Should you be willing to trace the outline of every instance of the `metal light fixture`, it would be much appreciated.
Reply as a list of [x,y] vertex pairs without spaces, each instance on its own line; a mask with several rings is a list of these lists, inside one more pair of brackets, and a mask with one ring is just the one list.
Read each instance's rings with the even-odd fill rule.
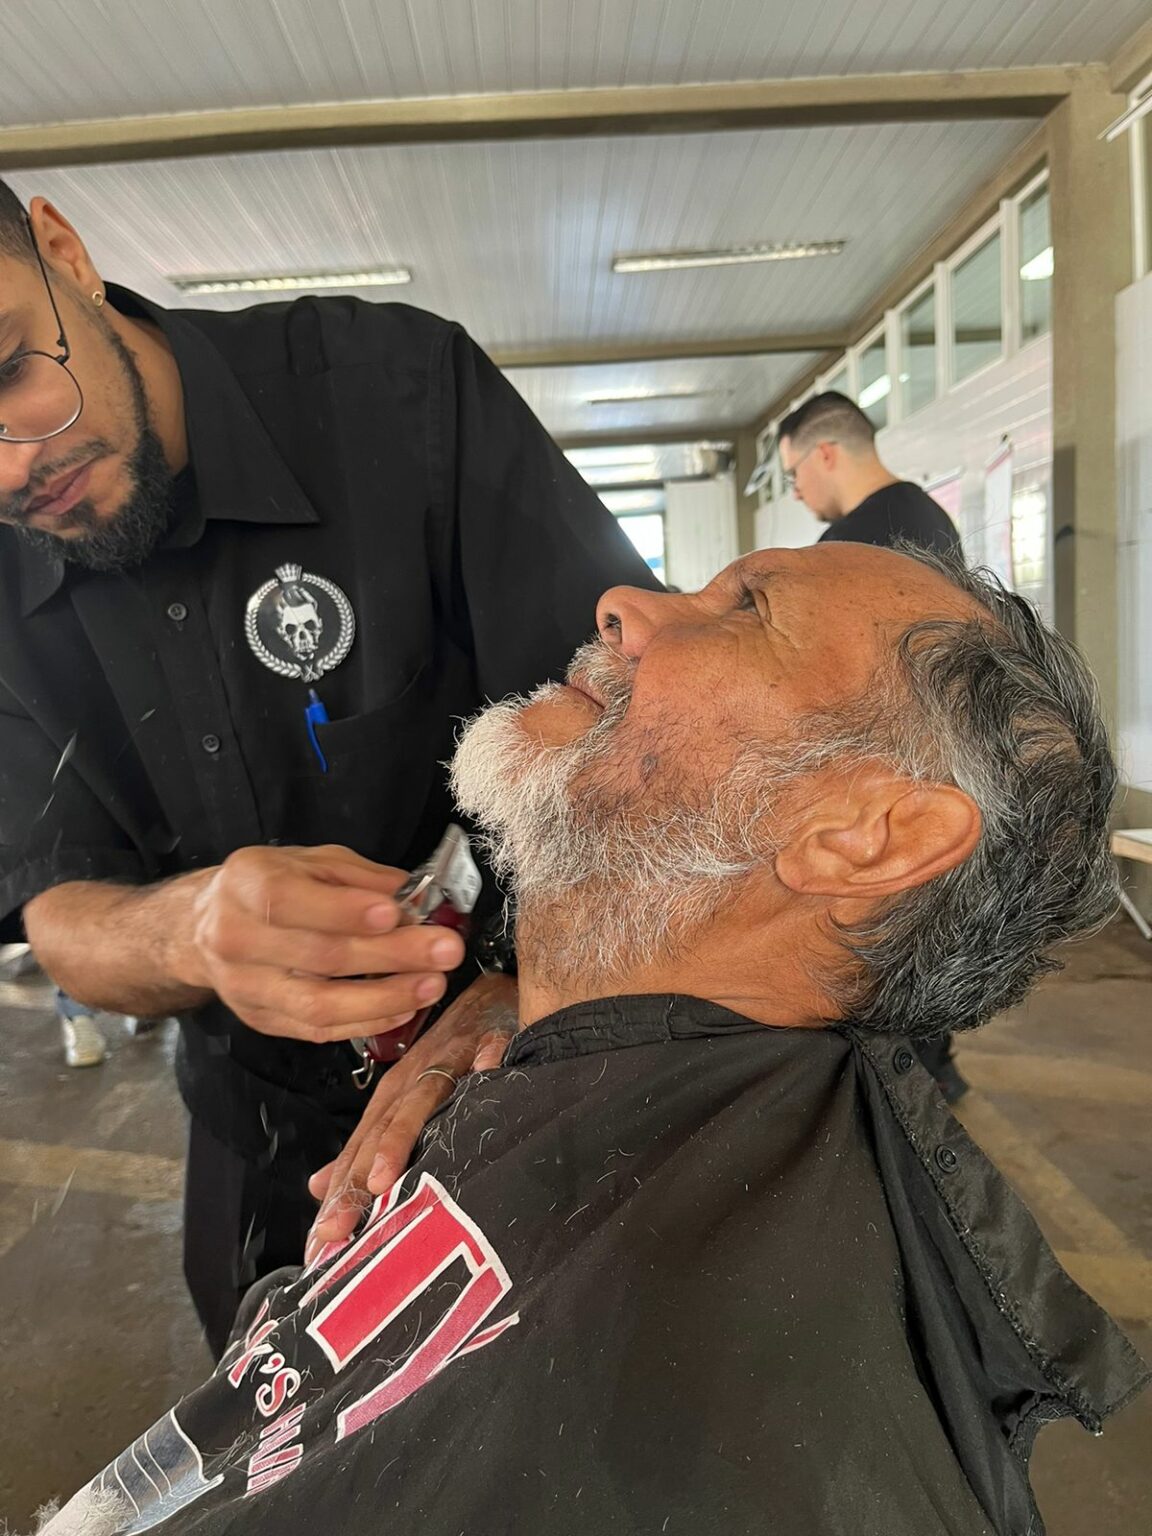
[[185,296],[204,296],[216,294],[310,291],[328,289],[347,289],[408,284],[413,279],[410,269],[402,267],[364,270],[258,276],[215,276],[173,277],[168,280]]
[[623,390],[613,393],[590,395],[584,398],[586,404],[596,406],[688,400],[706,398],[719,392],[713,391],[689,389],[653,390],[639,388],[632,390]]
[[702,267],[725,266],[839,255],[845,247],[845,239],[801,243],[761,244],[725,248],[637,253],[613,257],[612,270],[617,273],[640,273]]

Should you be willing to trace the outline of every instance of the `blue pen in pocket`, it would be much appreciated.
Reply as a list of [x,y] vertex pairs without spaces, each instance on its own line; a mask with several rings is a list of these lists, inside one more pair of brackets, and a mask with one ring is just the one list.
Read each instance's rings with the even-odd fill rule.
[[323,772],[328,772],[328,763],[316,733],[316,725],[328,723],[329,719],[326,708],[314,689],[309,688],[308,693],[309,701],[305,708],[306,727],[309,740]]

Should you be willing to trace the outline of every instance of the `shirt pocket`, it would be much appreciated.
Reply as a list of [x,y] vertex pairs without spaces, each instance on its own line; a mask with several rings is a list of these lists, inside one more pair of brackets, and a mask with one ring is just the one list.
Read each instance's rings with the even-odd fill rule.
[[316,741],[328,767],[325,772],[318,761],[296,785],[296,814],[291,817],[301,841],[344,844],[367,857],[389,863],[400,863],[429,818],[443,824],[451,813],[443,762],[450,757],[454,742],[454,715],[434,665],[426,663],[394,699],[367,712],[316,725]]

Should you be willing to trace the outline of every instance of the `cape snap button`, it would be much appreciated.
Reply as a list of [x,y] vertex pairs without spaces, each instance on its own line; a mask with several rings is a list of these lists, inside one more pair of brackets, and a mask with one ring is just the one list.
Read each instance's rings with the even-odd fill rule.
[[902,1075],[906,1073],[913,1067],[915,1058],[912,1052],[905,1047],[901,1047],[895,1053],[892,1060],[892,1064],[895,1072]]
[[943,1173],[950,1174],[956,1171],[959,1163],[959,1158],[953,1149],[947,1146],[941,1146],[936,1150],[935,1161]]

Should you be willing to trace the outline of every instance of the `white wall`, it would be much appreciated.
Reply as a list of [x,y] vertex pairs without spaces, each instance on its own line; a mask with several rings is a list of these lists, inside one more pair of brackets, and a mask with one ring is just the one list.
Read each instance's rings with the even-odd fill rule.
[[705,585],[739,554],[735,487],[731,474],[709,480],[667,483],[665,489],[665,552],[667,581],[685,591],[696,591]]
[[780,500],[767,502],[757,510],[755,517],[755,548],[798,548],[813,544],[823,532],[824,526],[808,509],[788,491]]
[[1123,781],[1152,793],[1152,365],[1152,273],[1116,296],[1117,370],[1118,623],[1118,734]]
[[900,424],[878,434],[878,451],[893,472],[919,483],[933,481],[958,470],[962,472],[959,527],[969,562],[980,563],[996,531],[984,526],[984,469],[1006,434],[1013,447],[1013,531],[1016,556],[1016,589],[1034,601],[1050,621],[1052,617],[1051,504],[1051,339],[1046,336],[1028,344],[1008,360],[990,366]]

